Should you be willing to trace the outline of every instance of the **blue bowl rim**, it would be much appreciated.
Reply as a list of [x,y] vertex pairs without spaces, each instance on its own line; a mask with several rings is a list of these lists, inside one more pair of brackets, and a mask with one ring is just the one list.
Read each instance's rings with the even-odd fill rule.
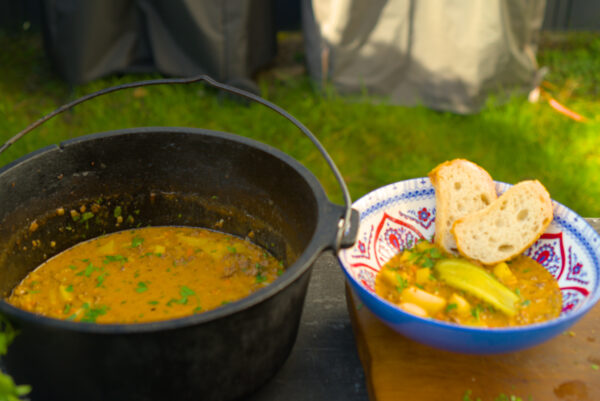
[[[376,301],[381,303],[386,307],[398,312],[404,320],[413,320],[420,323],[427,324],[431,324],[439,328],[474,333],[497,334],[514,334],[549,329],[569,323],[574,323],[592,309],[600,299],[600,278],[597,278],[593,294],[580,308],[572,312],[544,322],[518,326],[487,328],[462,325],[430,318],[425,318],[414,315],[404,311],[393,303],[384,299],[366,289],[365,292],[371,295]],[[377,192],[398,185],[413,181],[426,180],[430,183],[429,177],[417,177],[388,184],[369,192],[353,202],[353,208],[358,203]],[[353,286],[365,287],[353,277],[348,271],[339,254],[344,250],[340,250],[336,255],[340,265],[346,277],[351,281]],[[583,223],[588,226],[593,234],[600,240],[600,236],[586,220],[568,207],[552,199],[553,205],[559,205],[582,220]],[[495,184],[512,185],[501,181],[494,181]],[[363,216],[361,212],[359,223]],[[596,267],[600,270],[600,266]]]

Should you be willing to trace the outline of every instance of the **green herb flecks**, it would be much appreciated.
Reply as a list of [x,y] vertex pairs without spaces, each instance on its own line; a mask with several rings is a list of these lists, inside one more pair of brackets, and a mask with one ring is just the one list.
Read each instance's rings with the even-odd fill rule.
[[97,318],[102,315],[106,314],[109,308],[105,305],[101,305],[92,307],[87,303],[84,303],[82,307],[84,313],[80,321],[85,322],[95,323]]
[[96,287],[102,287],[105,279],[109,274],[105,271],[103,271],[96,279],[97,283]]
[[90,212],[86,212],[82,214],[78,222],[81,223],[83,223],[95,217],[94,213]]
[[477,306],[471,309],[471,314],[477,322],[478,320],[479,322],[480,314],[480,313],[482,309],[478,304]]
[[193,297],[192,296],[196,298],[196,303],[199,304],[199,300],[195,292],[195,291],[184,285],[183,284],[180,288],[180,292],[179,292],[181,297],[178,299],[174,298],[170,299],[167,303],[167,306],[173,306],[171,305],[175,303],[177,304],[184,305],[188,304],[189,297]]
[[85,262],[89,262],[85,269],[76,273],[76,276],[83,276],[89,277],[91,276],[93,272],[100,270],[99,268],[95,266],[90,262],[87,259],[83,261]]
[[132,248],[136,248],[142,245],[144,241],[144,238],[136,236],[132,239],[131,246]]
[[257,272],[255,276],[255,282],[258,284],[266,282],[268,279],[267,275],[264,272],[265,267],[258,263],[256,263],[255,266]]
[[106,264],[114,262],[119,262],[122,264],[123,264],[128,261],[127,257],[125,257],[121,255],[106,255],[104,258],[103,263]]
[[444,257],[442,253],[439,249],[435,247],[431,247],[418,252],[416,249],[412,249],[410,253],[409,260],[412,263],[426,268],[430,268],[434,267],[436,261]]
[[140,283],[139,281],[135,290],[138,293],[142,293],[148,290],[148,287],[146,282],[144,282],[140,281]]
[[408,281],[399,274],[396,273],[395,275],[397,284],[396,289],[399,293],[400,293],[409,286],[409,285]]

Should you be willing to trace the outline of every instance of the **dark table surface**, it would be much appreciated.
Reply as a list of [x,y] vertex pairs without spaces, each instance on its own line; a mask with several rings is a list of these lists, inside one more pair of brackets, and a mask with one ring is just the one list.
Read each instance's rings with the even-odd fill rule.
[[313,268],[297,339],[292,352],[280,371],[262,388],[255,394],[247,399],[252,401],[341,400],[347,401],[368,400],[364,373],[358,355],[351,324],[346,305],[345,290],[345,279],[337,260],[332,252],[324,252],[317,260]]
[[[352,401],[357,400],[368,400],[365,377],[358,355],[345,297],[345,279],[337,260],[332,252],[324,252],[318,259],[314,265],[296,343],[288,359],[280,371],[262,388],[255,394],[247,399],[251,401],[259,401],[334,400]],[[600,218],[587,218],[591,225],[600,233]]]

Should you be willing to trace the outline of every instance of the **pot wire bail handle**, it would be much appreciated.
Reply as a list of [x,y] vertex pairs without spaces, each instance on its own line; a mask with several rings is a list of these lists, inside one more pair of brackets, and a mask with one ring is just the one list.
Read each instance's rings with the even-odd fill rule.
[[340,250],[344,234],[349,231],[352,210],[351,207],[351,198],[347,187],[339,170],[328,153],[312,132],[299,121],[285,110],[274,104],[252,93],[224,84],[218,82],[206,75],[200,75],[188,78],[171,78],[139,81],[115,86],[103,89],[86,95],[64,105],[34,122],[5,142],[0,148],[0,154],[2,153],[13,144],[31,131],[57,115],[81,103],[99,96],[121,90],[139,87],[166,84],[187,84],[199,82],[204,82],[212,86],[233,94],[249,99],[271,109],[288,120],[298,128],[304,135],[310,139],[324,158],[334,175],[342,191],[345,205],[345,211],[343,219],[339,219],[334,251],[337,253]]

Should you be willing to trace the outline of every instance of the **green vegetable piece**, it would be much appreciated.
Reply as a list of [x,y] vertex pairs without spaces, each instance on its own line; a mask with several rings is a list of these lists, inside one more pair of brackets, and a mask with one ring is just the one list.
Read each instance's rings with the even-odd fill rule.
[[442,259],[437,262],[434,267],[437,272],[440,279],[451,286],[464,291],[490,304],[495,308],[509,316],[514,316],[517,311],[517,304],[519,297],[482,268],[464,260],[456,259]]

